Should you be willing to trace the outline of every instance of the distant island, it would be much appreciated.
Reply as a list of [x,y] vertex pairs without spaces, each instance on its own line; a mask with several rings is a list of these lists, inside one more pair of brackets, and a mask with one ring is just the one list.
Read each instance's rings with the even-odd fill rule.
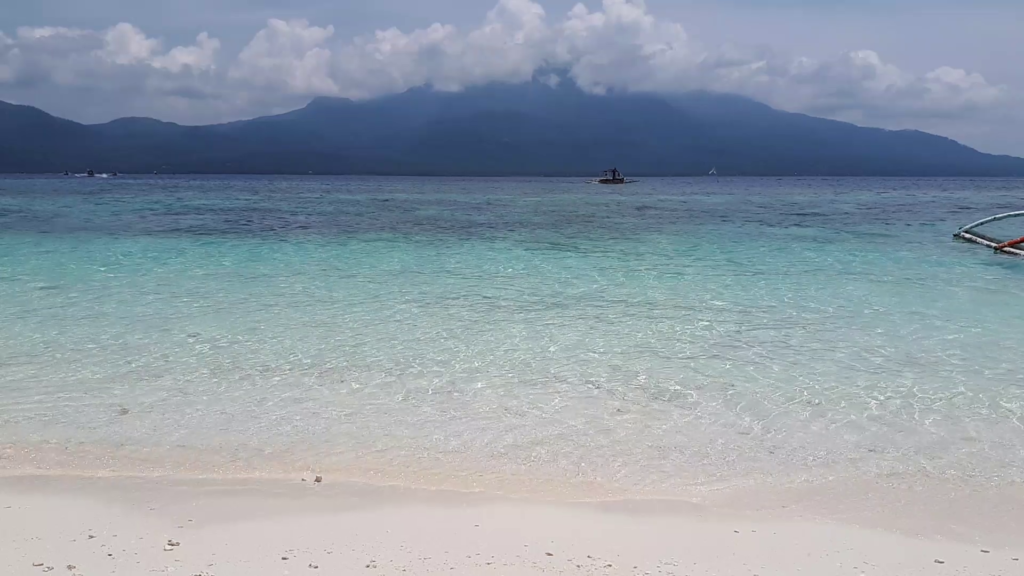
[[422,88],[362,102],[333,98],[316,98],[303,108],[279,115],[209,126],[186,126],[145,118],[123,118],[102,124],[86,125],[52,116],[37,108],[0,102],[0,173],[57,173],[90,169],[127,173],[230,174],[346,174],[504,176],[592,176],[613,165],[632,176],[678,176],[707,174],[714,167],[719,175],[774,176],[1024,176],[1024,158],[985,154],[944,137],[911,130],[885,130],[780,111],[741,96],[701,92],[670,95],[638,94],[590,95],[565,79],[555,86],[539,81],[516,84],[489,84],[454,93]]

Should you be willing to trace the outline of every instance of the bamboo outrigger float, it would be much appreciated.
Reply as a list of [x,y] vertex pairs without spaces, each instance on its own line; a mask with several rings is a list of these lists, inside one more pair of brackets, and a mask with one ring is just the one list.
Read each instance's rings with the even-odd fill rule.
[[1003,220],[1020,217],[1024,217],[1024,211],[1017,211],[997,215],[983,219],[959,229],[954,233],[954,237],[982,245],[991,248],[995,251],[1024,257],[1024,237],[1008,240],[997,239],[977,231],[976,229],[984,225]]

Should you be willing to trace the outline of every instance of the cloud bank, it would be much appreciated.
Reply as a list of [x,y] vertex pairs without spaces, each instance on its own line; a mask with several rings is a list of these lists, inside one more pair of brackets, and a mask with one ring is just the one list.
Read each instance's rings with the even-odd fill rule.
[[890,127],[933,127],[942,123],[1017,118],[1019,100],[1009,90],[967,70],[944,66],[922,74],[902,70],[869,48],[819,59],[732,47],[704,47],[678,23],[659,19],[639,0],[604,0],[599,7],[579,4],[562,16],[551,16],[534,0],[500,0],[477,27],[466,31],[443,23],[407,32],[392,28],[348,40],[335,37],[335,29],[301,20],[270,20],[238,54],[224,54],[217,39],[202,31],[191,45],[170,47],[126,22],[102,30],[44,27],[16,29],[11,37],[0,31],[0,95],[14,95],[27,103],[67,102],[66,110],[90,106],[97,115],[112,117],[135,111],[185,122],[225,120],[287,108],[316,95],[364,99],[429,84],[440,90],[454,91],[491,81],[524,82],[546,67],[564,69],[583,89],[601,94],[610,90],[672,92],[705,89],[746,95],[784,109]]

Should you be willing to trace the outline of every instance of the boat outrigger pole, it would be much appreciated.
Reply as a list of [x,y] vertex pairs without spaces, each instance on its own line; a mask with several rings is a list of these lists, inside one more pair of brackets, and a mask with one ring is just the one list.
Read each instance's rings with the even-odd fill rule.
[[1012,218],[1024,217],[1024,211],[1016,211],[992,216],[963,227],[954,232],[954,237],[979,244],[993,249],[998,252],[1016,255],[1024,257],[1024,237],[1013,240],[1003,241],[975,231],[975,229],[987,224]]
[[1004,249],[1019,245],[1024,244],[1024,237],[1021,237],[1014,240],[1007,241],[1000,244],[995,247],[995,251],[1000,251]]

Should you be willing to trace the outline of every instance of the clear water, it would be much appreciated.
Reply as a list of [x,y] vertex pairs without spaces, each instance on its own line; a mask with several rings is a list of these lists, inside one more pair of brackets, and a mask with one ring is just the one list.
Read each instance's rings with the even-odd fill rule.
[[110,179],[0,178],[0,443],[44,461],[48,454],[79,455],[75,467],[125,471],[143,465],[207,473],[261,473],[314,467],[360,478],[444,483],[455,477],[486,482],[592,481],[630,491],[669,491],[693,486],[923,472],[992,481],[1024,481],[1024,261],[951,240],[953,230],[978,218],[1023,207],[1024,180],[649,179],[627,187],[588,186],[573,180],[318,178],[126,178]]

